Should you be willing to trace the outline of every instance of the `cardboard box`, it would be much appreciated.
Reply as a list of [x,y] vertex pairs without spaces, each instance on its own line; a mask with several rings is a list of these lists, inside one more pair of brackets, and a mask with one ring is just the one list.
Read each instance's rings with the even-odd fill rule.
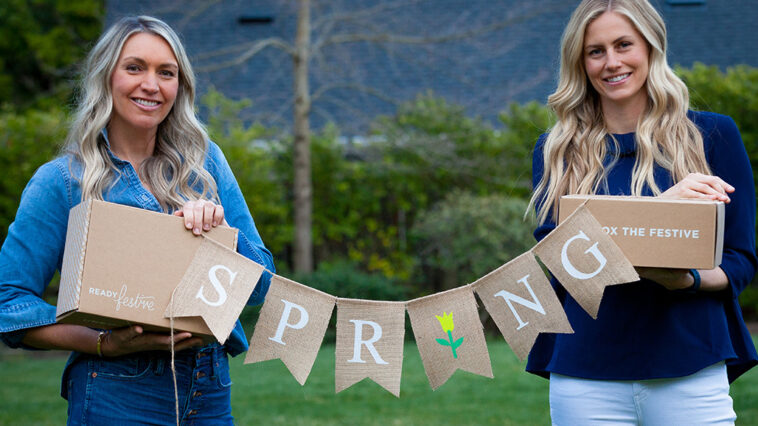
[[720,265],[722,256],[724,224],[724,203],[713,201],[683,200],[673,200],[650,197],[606,196],[589,196],[569,195],[561,198],[559,209],[559,224],[563,221],[586,200],[588,209],[620,248],[634,266],[695,269],[712,269]]
[[[70,211],[56,315],[58,322],[107,329],[139,324],[149,331],[168,331],[171,323],[163,315],[172,293],[181,280],[202,240],[184,228],[184,218],[101,201],[89,200],[78,205]],[[201,335],[213,336],[201,317],[175,318],[174,329]],[[206,233],[206,236],[232,249],[236,249],[237,229],[219,226]]]

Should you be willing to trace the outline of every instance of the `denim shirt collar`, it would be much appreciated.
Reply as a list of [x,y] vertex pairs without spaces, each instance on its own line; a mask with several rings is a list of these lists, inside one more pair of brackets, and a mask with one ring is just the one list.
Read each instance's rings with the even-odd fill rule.
[[129,162],[121,159],[112,152],[108,134],[107,128],[104,127],[101,131],[101,135],[105,143],[106,150],[108,154],[115,164],[120,166]]

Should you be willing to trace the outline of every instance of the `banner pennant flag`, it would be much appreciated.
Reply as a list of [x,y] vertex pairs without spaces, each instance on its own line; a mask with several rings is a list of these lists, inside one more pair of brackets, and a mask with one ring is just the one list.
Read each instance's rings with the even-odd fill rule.
[[537,261],[531,253],[527,252],[514,259],[471,284],[508,344],[520,360],[525,360],[540,332],[565,333],[573,333],[573,330],[553,289]]
[[191,316],[201,316],[218,341],[223,344],[228,338],[246,302],[249,298],[265,268],[258,264],[208,238],[204,238],[183,278],[174,290],[172,299],[164,313],[165,318]]
[[607,286],[637,281],[639,277],[633,266],[603,229],[600,224],[591,214],[584,204],[578,209],[534,247],[533,251],[568,292],[592,318],[596,319],[604,291]]
[[252,363],[280,358],[299,384],[304,385],[315,361],[331,317],[336,300],[333,296],[279,276],[274,275],[254,331],[244,363]]
[[431,386],[435,390],[449,379],[457,369],[488,377],[493,378],[490,360],[481,322],[479,318],[475,297],[470,286],[464,286],[454,289],[409,301],[406,305],[410,318],[412,327],[425,370]]
[[397,397],[399,397],[403,357],[403,348],[405,328],[405,302],[397,302],[375,301],[337,298],[337,333],[335,353],[335,394],[368,377]]

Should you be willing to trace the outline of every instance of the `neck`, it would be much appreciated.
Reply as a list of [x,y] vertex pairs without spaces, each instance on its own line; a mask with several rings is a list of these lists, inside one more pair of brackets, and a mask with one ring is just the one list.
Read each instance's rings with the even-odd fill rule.
[[634,98],[624,103],[619,103],[601,100],[601,105],[605,124],[608,132],[617,134],[630,133],[635,131],[640,117],[644,112],[647,105],[647,96]]
[[135,170],[138,170],[143,161],[153,155],[155,147],[157,129],[142,129],[126,128],[113,120],[107,126],[110,148],[114,155],[123,160],[131,163]]

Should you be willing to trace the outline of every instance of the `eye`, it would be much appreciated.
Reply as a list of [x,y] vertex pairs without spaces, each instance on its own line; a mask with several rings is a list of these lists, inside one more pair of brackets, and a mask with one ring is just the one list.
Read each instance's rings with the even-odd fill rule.
[[141,67],[136,64],[127,64],[125,67],[125,69],[129,72],[136,72],[140,71]]
[[587,52],[587,55],[591,57],[596,57],[602,54],[602,49],[598,48],[593,48]]
[[166,78],[172,78],[176,76],[176,74],[174,71],[170,70],[162,70],[158,73],[162,76]]
[[632,46],[632,42],[628,41],[623,41],[619,43],[619,47],[622,48],[627,48],[631,46]]

